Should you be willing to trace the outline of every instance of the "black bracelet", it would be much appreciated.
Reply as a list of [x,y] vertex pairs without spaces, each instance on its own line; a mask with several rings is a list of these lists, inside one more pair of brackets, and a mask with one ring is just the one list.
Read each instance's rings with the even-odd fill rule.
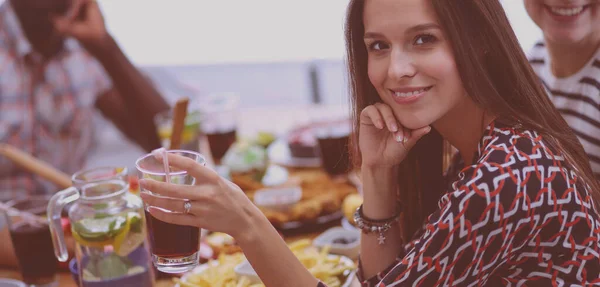
[[365,221],[367,221],[371,223],[380,224],[384,224],[390,221],[392,221],[396,219],[403,211],[402,205],[398,202],[396,213],[391,217],[386,219],[382,219],[376,220],[377,219],[372,219],[364,215],[363,210],[363,208],[362,203],[357,210],[358,211],[361,218]]
[[400,204],[395,215],[387,219],[380,220],[376,220],[370,219],[364,216],[362,209],[363,205],[361,204],[354,214],[354,220],[358,227],[363,233],[367,234],[377,232],[378,234],[378,240],[380,245],[384,244],[386,238],[384,234],[392,227],[394,223],[398,222],[402,211]]

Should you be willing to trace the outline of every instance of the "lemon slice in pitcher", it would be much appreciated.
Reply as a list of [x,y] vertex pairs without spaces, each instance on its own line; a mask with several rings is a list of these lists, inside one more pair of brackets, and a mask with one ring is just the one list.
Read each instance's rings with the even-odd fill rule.
[[72,232],[73,236],[78,243],[83,246],[101,248],[107,245],[113,244],[115,237],[123,232],[127,228],[128,230],[128,217],[121,215],[115,216],[100,218],[85,218],[76,222],[72,226]]
[[143,243],[145,239],[145,235],[142,228],[141,229],[142,220],[141,216],[135,212],[128,212],[128,218],[125,229],[116,236],[114,240],[113,246],[116,253],[120,256],[127,256],[136,249]]

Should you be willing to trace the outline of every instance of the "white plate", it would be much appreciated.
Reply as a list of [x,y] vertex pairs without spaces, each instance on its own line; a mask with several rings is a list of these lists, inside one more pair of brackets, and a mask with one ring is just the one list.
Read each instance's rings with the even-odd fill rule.
[[293,157],[292,155],[285,137],[283,137],[278,139],[269,146],[268,150],[268,154],[269,158],[273,163],[289,167],[302,167],[306,168],[311,167],[321,167],[321,159],[317,157],[313,158],[303,158]]
[[20,281],[9,279],[0,278],[0,287],[24,287],[29,286],[24,283]]
[[[266,172],[263,178],[261,183],[266,186],[277,186],[282,184],[286,182],[289,177],[289,173],[287,169],[281,166],[270,164],[267,168]],[[231,176],[229,168],[225,166],[220,165],[214,168],[219,175],[231,181]]]
[[[356,259],[359,255],[361,232],[357,230],[349,230],[345,228],[341,227],[333,227],[324,232],[317,237],[313,241],[313,245],[321,249],[330,246],[329,253],[333,254],[342,255],[351,258]],[[332,242],[338,238],[342,238],[354,240],[350,243],[342,244]]]
[[[205,264],[200,265],[192,270],[192,271],[185,273],[181,278],[181,280],[186,280],[189,275],[194,274],[199,274],[203,272],[209,267],[209,263],[205,263]],[[348,276],[346,280],[342,286],[340,287],[350,287],[352,284],[355,277],[355,273],[353,270]],[[340,262],[348,266],[355,266],[354,262],[352,260],[347,257],[343,256],[339,256],[340,257]],[[211,266],[216,266],[218,263],[218,261],[212,261],[210,262]],[[178,282],[175,286],[176,287],[182,287]],[[333,257],[339,255],[329,255],[329,257]]]
[[341,221],[341,224],[344,229],[352,231],[360,231],[359,229],[350,223],[346,217],[343,217]]
[[275,186],[280,185],[284,183],[288,180],[289,174],[288,170],[286,168],[276,165],[271,164],[267,169],[265,174],[262,180],[262,184],[266,186]]

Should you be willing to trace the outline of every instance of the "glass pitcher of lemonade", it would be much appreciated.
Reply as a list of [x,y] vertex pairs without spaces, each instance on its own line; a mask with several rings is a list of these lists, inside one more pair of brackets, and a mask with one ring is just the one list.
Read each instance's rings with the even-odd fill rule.
[[61,212],[67,204],[71,205],[68,211],[72,234],[76,242],[75,249],[79,286],[153,286],[153,276],[151,265],[151,260],[146,242],[145,221],[143,210],[143,204],[140,198],[129,192],[129,186],[126,168],[97,168],[78,172],[72,176],[73,186],[57,193],[52,197],[48,206],[48,213],[55,254],[59,261],[65,262],[68,258],[67,248],[63,231],[60,224]]

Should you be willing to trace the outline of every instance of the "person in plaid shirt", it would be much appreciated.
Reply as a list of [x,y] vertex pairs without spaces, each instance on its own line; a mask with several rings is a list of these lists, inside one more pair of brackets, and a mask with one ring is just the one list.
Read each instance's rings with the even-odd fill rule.
[[[148,151],[160,146],[153,120],[154,114],[168,109],[168,105],[147,79],[133,66],[107,31],[98,4],[90,0],[8,0],[0,6],[0,143],[15,146],[65,172],[70,174],[83,167],[87,156],[94,144],[93,114],[96,109],[109,119],[129,138]],[[18,167],[5,158],[0,157],[0,202],[26,194],[56,192],[56,187]]]

